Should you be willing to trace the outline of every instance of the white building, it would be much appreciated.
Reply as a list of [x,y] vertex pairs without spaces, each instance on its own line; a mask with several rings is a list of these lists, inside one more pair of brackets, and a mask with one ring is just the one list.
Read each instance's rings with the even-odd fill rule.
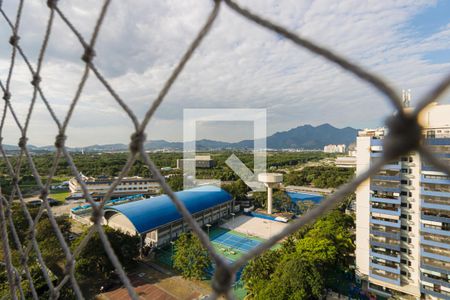
[[216,166],[216,161],[212,159],[210,155],[196,155],[194,159],[177,159],[177,168],[179,169],[183,169],[184,164],[187,163],[195,163],[195,167],[198,168],[212,168]]
[[[360,185],[356,192],[356,257],[357,275],[364,283],[368,283],[368,288],[372,293],[387,297],[396,294],[401,299],[450,299],[450,177],[436,170],[433,166],[422,160],[418,153],[412,152],[384,166],[380,172]],[[419,118],[424,130],[425,144],[441,159],[450,164],[450,105],[440,105],[432,104]],[[382,156],[383,146],[383,139],[386,133],[385,129],[361,130],[357,139],[357,175],[361,173]]]
[[[134,177],[126,177],[122,179],[119,185],[115,188],[112,196],[119,197],[136,194],[151,195],[160,194],[160,184],[156,179],[146,178],[136,176]],[[83,180],[87,186],[89,193],[94,197],[92,198],[101,199],[105,195],[116,178],[106,177],[101,177],[95,178],[82,175]],[[69,180],[69,187],[73,197],[83,197],[83,192],[81,186],[75,177]]]
[[340,156],[336,158],[335,163],[336,167],[345,168],[356,168],[356,156]]
[[346,146],[345,144],[333,145],[335,144],[330,144],[325,146],[324,145],[324,150],[322,150],[326,153],[345,153],[346,151]]

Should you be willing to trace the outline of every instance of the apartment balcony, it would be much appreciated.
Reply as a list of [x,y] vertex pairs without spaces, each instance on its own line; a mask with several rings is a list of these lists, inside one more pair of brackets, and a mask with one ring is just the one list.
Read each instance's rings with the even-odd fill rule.
[[399,228],[401,227],[401,224],[398,219],[397,221],[399,222],[393,222],[397,220],[389,221],[375,219],[371,217],[370,219],[370,223],[380,225],[392,227]]
[[393,262],[397,262],[400,263],[401,259],[400,255],[393,256],[393,255],[386,254],[382,254],[378,252],[376,252],[372,250],[370,250],[370,256],[373,257],[388,260]]
[[424,224],[421,224],[421,226],[420,231],[422,232],[434,234],[448,236],[450,237],[450,231],[446,230],[444,230],[441,228],[439,228],[425,227]]
[[370,157],[374,158],[378,158],[383,156],[383,152],[371,152],[370,155]]
[[368,291],[369,291],[376,294],[381,296],[387,299],[393,296],[392,295],[392,294],[387,291],[389,290],[382,289],[381,285],[380,288],[375,287],[374,285],[369,283],[368,287]]
[[416,165],[414,162],[404,161],[402,162],[401,162],[403,166],[411,168],[415,167]]
[[437,152],[435,148],[434,151],[435,152],[433,152],[435,156],[441,158],[445,159],[446,158],[450,158],[450,154],[449,152],[445,152],[445,149],[444,152],[440,152],[443,150],[438,151]]
[[390,204],[396,204],[400,205],[401,204],[401,200],[400,197],[398,197],[395,199],[383,198],[372,196],[370,197],[370,201],[375,202],[385,203]]
[[413,220],[401,219],[401,225],[404,226],[408,226],[415,225],[415,222]]
[[383,144],[384,140],[382,139],[374,139],[372,138],[370,142],[370,145],[373,146],[383,146]]
[[422,246],[420,252],[420,253],[422,257],[426,257],[432,259],[438,260],[450,263],[450,256],[447,256],[443,251],[437,250],[436,249],[438,248],[432,248],[425,250]]
[[421,203],[421,207],[424,208],[434,209],[441,210],[450,211],[450,203],[448,204],[442,204],[432,203],[428,202],[431,200],[427,200],[427,202],[425,202],[422,198]]
[[370,267],[388,272],[395,274],[400,275],[400,270],[399,266],[395,267],[391,267],[376,263],[375,263],[371,261],[370,260],[369,265]]
[[371,183],[370,188],[373,191],[386,192],[395,193],[399,193],[401,192],[401,188],[399,187],[393,187],[378,185],[372,184]]
[[374,246],[379,247],[396,251],[400,251],[400,244],[390,243],[386,242],[382,242],[370,239],[369,243],[370,243],[371,246]]
[[422,285],[420,288],[421,293],[432,296],[438,299],[450,299],[450,293],[442,290],[440,291],[438,291]]
[[375,230],[371,228],[370,229],[370,234],[372,234],[376,236],[379,236],[393,239],[400,240],[400,232],[390,232]]
[[435,247],[438,247],[450,250],[450,240],[448,243],[436,237],[436,235],[428,235],[427,234],[426,239],[424,235],[421,235],[420,238],[420,242],[421,244]]
[[400,286],[401,284],[400,277],[394,276],[390,276],[386,274],[372,270],[370,270],[369,273],[369,277],[385,282],[396,285]]
[[444,286],[450,288],[450,283],[448,279],[444,278],[440,278],[436,276],[430,277],[431,276],[426,276],[422,271],[420,275],[420,280],[441,286]]
[[415,175],[411,174],[402,173],[401,178],[402,179],[414,179],[415,177]]
[[388,215],[393,216],[400,216],[401,214],[401,209],[399,208],[393,210],[391,209],[376,208],[372,207],[370,208],[370,212],[375,213]]
[[425,190],[422,186],[420,193],[422,195],[429,196],[442,197],[446,198],[450,198],[450,192],[442,191],[435,191]]
[[422,270],[420,271],[426,270],[441,273],[445,274],[450,275],[450,268],[445,267],[440,265],[434,264],[430,262],[430,263],[421,262],[420,267]]
[[[414,249],[415,247],[415,245],[411,243],[409,243],[406,241],[401,240],[400,243],[402,244],[400,245],[404,247],[402,248]],[[402,254],[406,254],[404,253],[402,252]]]
[[424,174],[423,176],[422,174],[420,181],[422,183],[439,184],[441,184],[450,185],[450,179],[445,179],[429,178],[425,178]]
[[382,170],[391,170],[398,171],[402,168],[401,167],[398,163],[394,164],[387,164],[381,167]]
[[446,176],[449,175],[439,170],[432,166],[422,166],[421,169],[421,173],[425,175],[433,175]]
[[448,212],[447,214],[443,216],[439,215],[435,215],[425,214],[423,211],[421,214],[421,218],[422,220],[426,220],[430,221],[446,223],[450,223],[450,218],[447,216]]
[[394,181],[396,183],[400,183],[400,175],[393,176],[385,175],[374,175],[376,176],[372,176],[371,179],[377,180],[390,181]]
[[450,138],[426,138],[425,140],[425,144],[428,145],[433,146],[446,145],[450,145]]

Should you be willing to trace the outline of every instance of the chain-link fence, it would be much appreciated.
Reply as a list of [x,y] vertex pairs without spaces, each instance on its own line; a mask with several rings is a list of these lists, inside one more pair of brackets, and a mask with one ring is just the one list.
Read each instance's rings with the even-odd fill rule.
[[[450,73],[422,99],[414,110],[410,113],[404,111],[400,97],[387,82],[378,76],[334,52],[298,35],[284,27],[268,20],[230,0],[215,0],[211,11],[204,24],[172,72],[141,122],[95,65],[95,45],[104,19],[111,1],[105,0],[100,11],[90,39],[83,36],[59,7],[57,0],[47,0],[48,16],[45,35],[41,45],[36,67],[32,64],[27,55],[26,49],[22,48],[20,38],[20,26],[24,0],[19,0],[15,16],[8,16],[3,9],[0,0],[0,10],[4,24],[12,29],[9,43],[11,47],[11,55],[10,66],[5,79],[0,82],[4,100],[3,113],[0,125],[0,138],[3,137],[6,115],[10,113],[21,134],[19,158],[13,162],[6,154],[3,143],[0,143],[0,149],[11,179],[12,191],[8,197],[0,192],[0,216],[1,234],[4,256],[2,264],[6,267],[11,299],[25,298],[21,283],[22,275],[26,276],[33,299],[38,299],[38,294],[33,284],[28,263],[28,254],[34,250],[41,270],[49,289],[51,298],[58,298],[63,287],[70,284],[77,298],[84,299],[75,275],[75,260],[96,231],[99,235],[108,256],[132,299],[139,299],[113,250],[101,224],[105,202],[109,200],[114,190],[128,172],[139,155],[159,182],[163,190],[172,200],[183,217],[210,253],[217,267],[212,282],[213,298],[223,295],[229,299],[233,298],[232,289],[236,272],[251,259],[269,249],[281,239],[293,233],[305,224],[313,221],[335,206],[344,197],[355,190],[358,185],[380,170],[383,165],[410,151],[417,151],[428,161],[445,173],[450,174],[450,167],[434,157],[430,151],[423,146],[421,127],[417,121],[418,115],[426,106],[440,97],[450,87]],[[318,206],[293,222],[282,231],[250,251],[231,264],[225,261],[214,249],[207,236],[182,203],[177,198],[144,148],[145,132],[147,125],[195,51],[213,26],[222,6],[232,10],[244,18],[274,33],[282,36],[298,46],[333,63],[374,87],[396,108],[396,114],[387,121],[388,133],[384,141],[384,156],[368,170],[341,187]],[[129,146],[129,156],[119,175],[110,187],[103,200],[99,203],[94,202],[65,144],[67,127],[89,76],[95,76],[127,114],[133,124],[134,128]],[[66,116],[63,120],[58,119],[48,99],[43,91],[40,73],[43,65],[48,44],[56,18],[60,19],[76,37],[84,50],[81,60],[84,64],[84,70]],[[73,174],[80,184],[87,200],[92,206],[92,220],[94,224],[78,247],[71,251],[63,236],[48,202],[49,187],[58,165],[59,159],[65,158]],[[39,174],[27,145],[27,135],[31,117],[36,101],[43,101],[58,129],[58,134],[55,141],[56,152],[46,181],[42,180],[44,174]],[[36,238],[36,225],[45,212],[47,215],[66,257],[66,264],[63,279],[56,283],[52,280],[42,256]],[[33,93],[25,122],[20,122],[14,108],[14,96],[10,91],[11,80],[13,76],[15,63],[19,59],[23,59],[32,77]],[[28,164],[41,191],[42,204],[39,208],[37,215],[33,218],[27,208],[19,184],[21,164]],[[16,198],[20,199],[21,207],[28,223],[30,243],[23,247],[16,231],[11,212],[12,201]],[[14,267],[11,257],[11,243],[15,245],[20,255],[20,265]],[[9,242],[8,227],[14,240]]]

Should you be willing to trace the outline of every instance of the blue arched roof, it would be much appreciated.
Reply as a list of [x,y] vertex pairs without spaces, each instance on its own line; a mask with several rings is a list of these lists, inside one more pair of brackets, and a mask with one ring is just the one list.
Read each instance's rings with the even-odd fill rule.
[[[166,224],[176,221],[182,218],[181,214],[177,210],[171,199],[166,195],[163,195],[138,201],[107,207],[105,208],[105,212],[117,212],[126,216],[134,226],[138,233],[146,233]],[[204,186],[178,192],[175,193],[180,201],[184,203],[189,212],[192,214],[205,210],[232,200],[232,196],[228,192],[213,186]]]

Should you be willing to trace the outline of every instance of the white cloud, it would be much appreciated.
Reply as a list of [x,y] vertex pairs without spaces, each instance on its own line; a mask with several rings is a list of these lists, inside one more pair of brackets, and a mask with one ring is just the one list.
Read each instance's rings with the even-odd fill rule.
[[[371,87],[359,81],[330,63],[295,46],[290,42],[242,18],[223,5],[218,19],[209,35],[195,54],[175,84],[152,121],[147,132],[150,139],[181,140],[182,129],[180,120],[183,108],[247,107],[268,109],[268,129],[269,133],[308,123],[315,125],[328,122],[341,127],[350,126],[361,127],[378,125],[393,109],[385,99]],[[450,64],[430,63],[423,56],[431,51],[448,48],[450,24],[425,37],[418,37],[408,25],[413,16],[434,4],[427,1],[362,1],[358,0],[336,1],[267,1],[244,1],[242,4],[302,35],[331,48],[388,79],[396,89],[411,88],[415,97],[422,95],[448,71]],[[95,63],[119,94],[141,119],[178,61],[204,22],[212,6],[210,1],[143,1],[113,1],[101,30],[96,47]],[[133,127],[126,115],[92,73],[69,125],[68,145],[85,145],[99,143],[127,142]],[[80,58],[83,52],[76,38],[57,16],[42,72],[44,91],[59,117],[63,118],[74,95],[84,67]],[[44,32],[48,10],[43,0],[25,3],[20,34],[20,42],[35,65]],[[59,1],[61,8],[87,40],[90,36],[101,4],[97,1]],[[24,121],[32,92],[29,75],[23,62],[18,58],[11,87],[13,106]],[[30,143],[41,145],[53,143],[56,131],[42,102],[38,100],[29,131]],[[6,78],[9,64],[10,47],[3,41],[3,50],[0,54],[0,75],[3,83]],[[16,143],[19,136],[10,117],[4,133],[7,142]],[[6,42],[10,34],[3,20],[0,29],[0,38]],[[6,11],[13,19],[15,2],[6,2]],[[214,138],[214,125],[208,138]]]

